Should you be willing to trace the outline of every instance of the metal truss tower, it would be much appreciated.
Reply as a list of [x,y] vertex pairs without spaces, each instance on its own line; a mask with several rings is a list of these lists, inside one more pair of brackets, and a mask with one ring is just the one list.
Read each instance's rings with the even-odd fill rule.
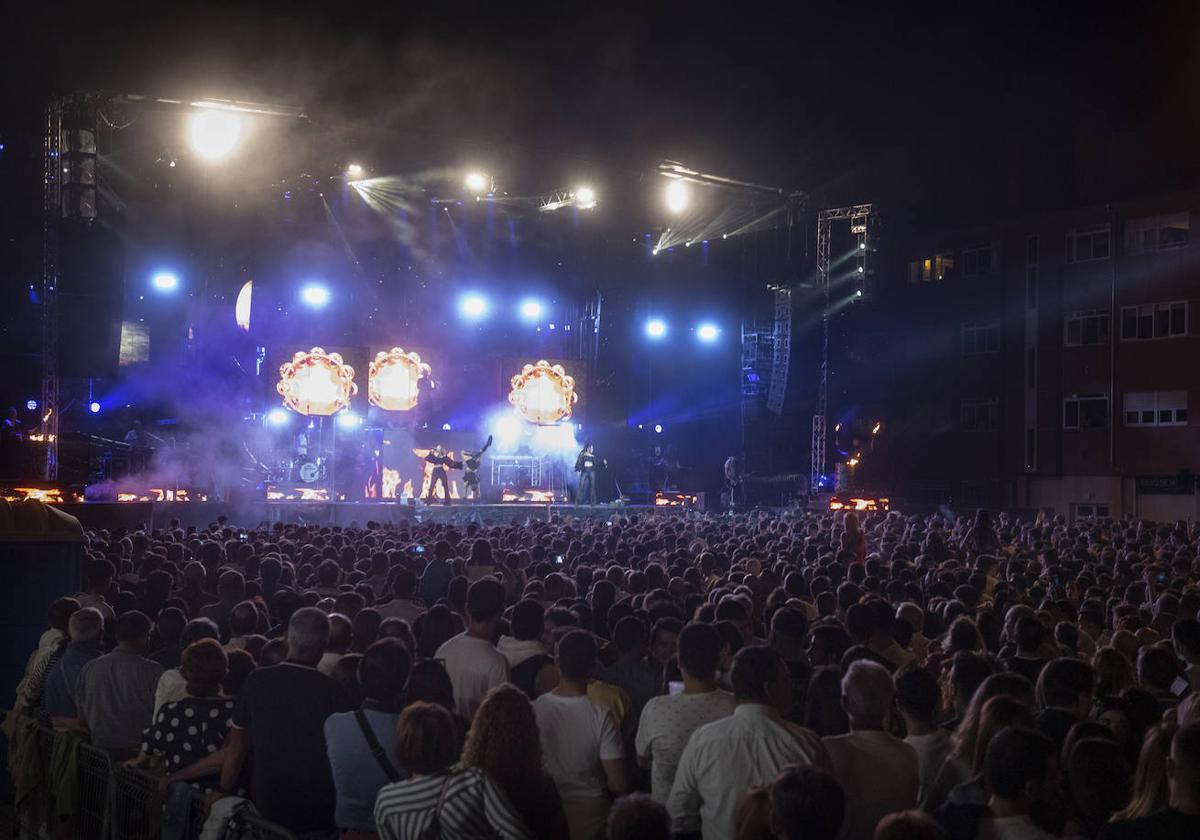
[[817,395],[812,424],[810,474],[810,493],[816,493],[826,468],[829,367],[829,344],[831,309],[831,257],[830,250],[833,221],[849,220],[852,234],[857,237],[855,258],[855,290],[858,297],[864,297],[869,270],[866,262],[870,251],[868,239],[872,209],[871,203],[844,207],[821,210],[817,217],[816,267],[823,298],[822,325],[822,343]]
[[59,266],[59,231],[62,214],[61,175],[62,171],[62,129],[64,100],[56,100],[46,107],[45,122],[44,156],[41,305],[42,348],[41,359],[41,429],[44,445],[43,477],[48,480],[57,480],[61,414],[60,399],[58,286]]

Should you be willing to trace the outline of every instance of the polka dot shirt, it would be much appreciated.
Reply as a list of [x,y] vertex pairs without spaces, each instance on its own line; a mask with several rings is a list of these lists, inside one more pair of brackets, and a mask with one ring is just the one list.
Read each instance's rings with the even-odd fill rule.
[[223,697],[187,698],[164,704],[156,715],[153,723],[143,734],[143,753],[164,756],[166,772],[175,772],[220,749],[229,730],[235,699]]

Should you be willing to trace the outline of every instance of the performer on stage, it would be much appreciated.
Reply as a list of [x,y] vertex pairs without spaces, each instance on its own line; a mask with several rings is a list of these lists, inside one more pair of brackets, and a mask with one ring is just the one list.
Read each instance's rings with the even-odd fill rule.
[[731,509],[744,502],[745,496],[744,492],[745,478],[742,472],[741,460],[736,456],[729,456],[724,463],[724,484],[722,490],[722,498],[726,506]]
[[18,478],[21,473],[23,431],[16,408],[10,408],[0,426],[0,478]]
[[493,436],[489,435],[485,445],[475,453],[464,449],[464,459],[463,463],[464,469],[463,479],[464,483],[464,497],[468,500],[480,501],[480,481],[478,473],[482,463],[482,456],[492,444]]
[[578,455],[574,470],[580,475],[577,493],[577,504],[586,505],[593,505],[597,504],[596,497],[595,475],[598,462],[607,466],[607,461],[595,457],[593,444],[589,441]]
[[434,465],[430,481],[428,493],[424,500],[427,503],[431,503],[434,497],[436,487],[440,482],[443,492],[443,502],[446,506],[451,504],[451,497],[447,469],[463,469],[464,463],[448,457],[444,447],[439,444],[426,456],[424,460]]

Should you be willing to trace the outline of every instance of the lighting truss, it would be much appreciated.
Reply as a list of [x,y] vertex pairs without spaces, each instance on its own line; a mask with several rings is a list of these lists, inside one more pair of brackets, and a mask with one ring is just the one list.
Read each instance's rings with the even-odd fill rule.
[[[826,467],[829,358],[829,338],[831,309],[830,294],[830,250],[833,221],[849,220],[852,234],[858,237],[856,245],[867,242],[874,205],[867,203],[822,210],[817,215],[817,273],[823,296],[822,327],[822,346],[817,395],[812,425],[810,469],[810,491],[815,494],[819,489],[820,480]],[[862,277],[866,272],[865,259],[870,248],[863,250]]]

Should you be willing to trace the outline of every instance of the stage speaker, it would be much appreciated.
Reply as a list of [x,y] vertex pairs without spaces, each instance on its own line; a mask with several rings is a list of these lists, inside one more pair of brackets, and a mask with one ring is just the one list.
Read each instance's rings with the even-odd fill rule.
[[84,378],[114,378],[117,372],[120,350],[124,295],[124,248],[121,238],[104,225],[82,220],[63,220],[60,232],[60,268],[58,284],[59,328],[59,362],[61,376]]

